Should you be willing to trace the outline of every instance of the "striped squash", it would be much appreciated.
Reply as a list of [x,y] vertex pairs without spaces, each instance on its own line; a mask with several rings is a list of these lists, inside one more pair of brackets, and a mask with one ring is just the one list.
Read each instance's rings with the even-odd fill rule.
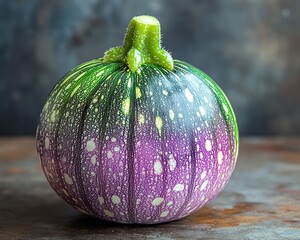
[[160,26],[155,18],[148,16],[134,17],[129,25],[123,46],[110,49],[102,58],[90,61],[78,66],[65,75],[52,90],[42,111],[37,132],[37,151],[45,174],[51,186],[61,198],[83,213],[105,220],[117,222],[151,224],[176,220],[188,215],[212,200],[226,185],[234,169],[238,151],[238,131],[235,116],[228,100],[222,91],[208,75],[187,63],[172,59],[170,54],[160,47]]

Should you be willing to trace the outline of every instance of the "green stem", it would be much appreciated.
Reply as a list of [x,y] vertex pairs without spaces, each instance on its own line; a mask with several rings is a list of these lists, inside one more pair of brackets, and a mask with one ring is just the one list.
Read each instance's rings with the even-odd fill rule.
[[159,21],[155,18],[151,16],[138,16],[133,18],[130,22],[123,42],[123,46],[120,46],[112,48],[107,51],[104,56],[104,62],[122,62],[128,65],[129,69],[134,72],[141,66],[144,64],[155,64],[160,66],[169,70],[173,70],[173,60],[170,54],[166,50],[162,49],[161,44],[161,40],[160,25]]

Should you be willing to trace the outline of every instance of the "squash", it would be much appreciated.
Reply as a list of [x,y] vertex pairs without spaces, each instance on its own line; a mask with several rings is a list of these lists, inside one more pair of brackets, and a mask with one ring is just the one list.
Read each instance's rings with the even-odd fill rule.
[[37,149],[43,170],[51,186],[62,199],[83,213],[108,221],[127,223],[149,224],[165,222],[183,218],[208,203],[223,190],[234,170],[238,152],[238,131],[236,119],[230,103],[224,93],[210,77],[202,71],[185,62],[173,59],[167,51],[160,47],[160,24],[156,18],[149,16],[139,16],[133,18],[126,33],[123,46],[113,48],[106,52],[103,58],[90,61],[77,66],[63,77],[52,90],[42,111],[37,131]]

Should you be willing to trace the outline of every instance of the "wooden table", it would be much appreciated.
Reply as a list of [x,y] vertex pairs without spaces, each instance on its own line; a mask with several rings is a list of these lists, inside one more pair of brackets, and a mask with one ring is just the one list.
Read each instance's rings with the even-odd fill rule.
[[0,138],[0,239],[102,239],[207,239],[211,240],[216,239],[250,239],[256,240],[267,239],[300,239],[300,139],[272,139],[250,138],[241,140],[240,153],[235,172],[230,182],[223,192],[210,204],[190,216],[178,221],[169,223],[149,226],[116,224],[100,221],[81,214],[62,201],[49,186],[36,159],[34,138]]

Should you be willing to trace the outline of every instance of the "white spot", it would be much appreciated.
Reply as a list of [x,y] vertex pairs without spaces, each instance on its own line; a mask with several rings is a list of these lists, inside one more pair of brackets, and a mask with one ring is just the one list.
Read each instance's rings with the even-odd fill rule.
[[160,216],[161,217],[166,217],[169,213],[169,211],[165,211],[161,213]]
[[62,156],[62,161],[65,163],[67,160],[65,156]]
[[200,178],[203,179],[206,177],[207,173],[207,171],[205,170],[201,173]]
[[135,91],[136,95],[136,98],[141,98],[142,94],[140,88],[138,87],[137,86],[135,90],[137,91]]
[[80,208],[75,206],[76,209],[81,212],[88,215],[88,212]]
[[114,195],[111,197],[112,202],[115,204],[119,204],[121,201],[119,197],[120,196]]
[[174,119],[175,114],[174,114],[173,110],[169,110],[169,116],[171,120],[175,120]]
[[114,217],[114,213],[108,210],[104,209],[105,216],[106,215],[110,217]]
[[110,158],[114,157],[113,156],[113,153],[110,151],[107,152],[107,157]]
[[163,122],[161,117],[157,115],[155,120],[155,124],[158,130],[161,130],[163,125]]
[[203,97],[203,98],[206,103],[208,103],[208,100],[206,96]]
[[189,102],[193,102],[194,98],[192,94],[189,89],[185,89],[184,93],[186,97]]
[[204,116],[206,112],[205,113],[205,109],[201,106],[200,107],[200,112],[202,116]]
[[96,74],[97,77],[103,74],[104,72],[104,70],[101,70],[100,72]]
[[222,103],[222,105],[226,113],[228,114],[228,109],[226,105],[224,104],[226,103]]
[[178,117],[181,118],[183,118],[183,114],[182,113],[178,113]]
[[167,206],[171,206],[173,203],[173,201],[171,201],[167,203]]
[[154,206],[157,206],[161,204],[164,200],[164,198],[160,197],[155,198],[152,202],[153,207]]
[[176,184],[173,189],[175,192],[179,192],[184,190],[184,185],[182,184]]
[[154,164],[154,172],[156,175],[160,175],[162,172],[162,166],[160,161],[156,161]]
[[100,204],[102,205],[104,202],[104,198],[100,196],[98,198]]
[[94,150],[96,146],[95,147],[95,143],[93,139],[92,139],[88,141],[86,145],[86,150],[89,151],[93,151]]
[[165,90],[162,90],[162,93],[167,96],[168,94],[169,93]]
[[94,155],[93,157],[92,155],[91,161],[94,166],[96,163],[96,155]]
[[203,153],[201,151],[199,155],[201,160],[202,158],[203,160]]
[[111,140],[112,142],[116,142],[116,138],[114,137],[112,137]]
[[168,161],[170,168],[171,172],[172,170],[173,172],[176,167],[176,159],[175,161],[174,157],[172,153],[169,157],[169,161]]
[[219,151],[218,154],[218,163],[219,165],[222,164],[223,160],[223,155],[222,151]]
[[115,152],[119,152],[120,151],[120,147],[119,146],[116,146],[115,148],[114,146],[114,150]]
[[66,173],[64,173],[64,177],[65,181],[67,184],[72,185],[73,183],[73,181],[71,177]]
[[139,114],[138,119],[138,120],[140,124],[144,124],[145,123],[145,119],[143,114]]
[[211,151],[212,149],[211,141],[210,140],[206,140],[205,145],[205,147],[207,151]]
[[45,148],[48,149],[49,149],[50,145],[50,141],[48,137],[45,137]]
[[208,183],[208,180],[205,180],[202,185],[201,184],[200,191],[201,191],[205,189]]

